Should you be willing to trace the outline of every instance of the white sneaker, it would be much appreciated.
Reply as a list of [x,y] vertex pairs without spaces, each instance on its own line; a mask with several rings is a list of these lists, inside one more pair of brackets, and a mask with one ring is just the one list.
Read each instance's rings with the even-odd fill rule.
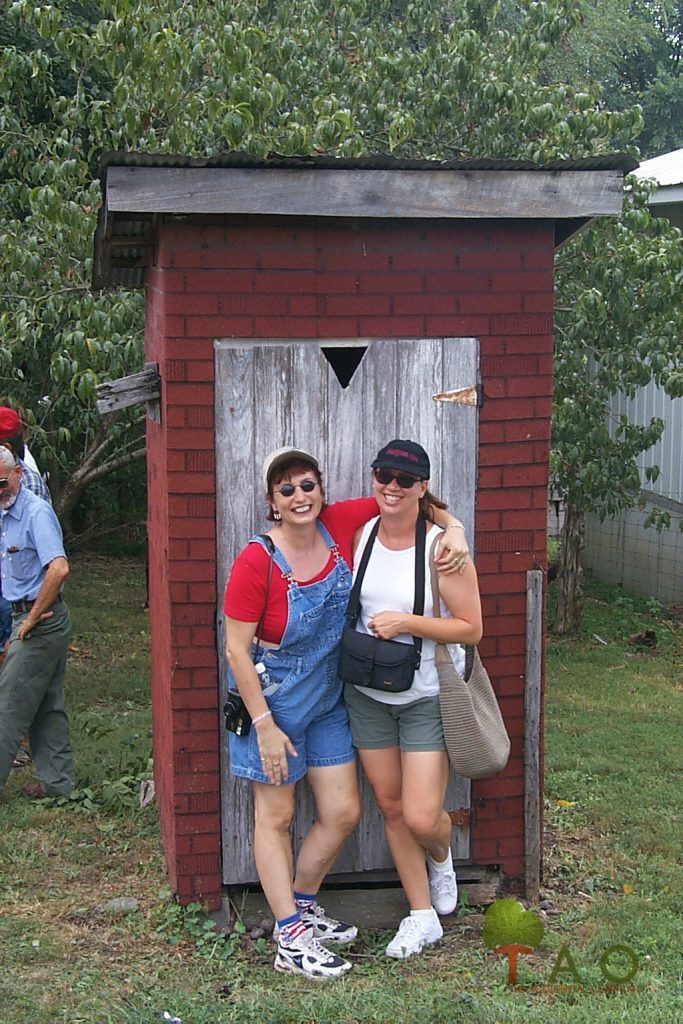
[[399,959],[406,959],[421,952],[424,946],[437,942],[443,935],[443,930],[435,909],[428,912],[413,913],[403,919],[395,936],[386,948],[386,956]]
[[437,865],[429,854],[427,854],[427,863],[429,879],[429,891],[432,905],[439,915],[447,915],[453,913],[457,904],[458,891],[456,877],[452,859],[452,855],[449,851],[448,865]]
[[[300,911],[301,919],[306,926],[312,930],[317,940],[322,943],[346,944],[351,942],[357,937],[358,931],[356,926],[332,918],[327,916],[323,907],[316,903],[310,909]],[[279,928],[276,922],[273,932],[273,939],[277,942],[279,935]]]
[[285,973],[298,973],[316,981],[334,979],[340,977],[352,968],[352,964],[327,950],[315,937],[311,928],[289,943],[284,943],[281,937],[278,941],[277,953],[274,963],[274,970]]

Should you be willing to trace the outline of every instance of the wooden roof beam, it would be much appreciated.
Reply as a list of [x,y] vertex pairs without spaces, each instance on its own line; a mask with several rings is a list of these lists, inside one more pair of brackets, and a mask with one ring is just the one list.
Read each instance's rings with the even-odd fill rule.
[[615,170],[552,171],[376,170],[188,168],[109,166],[106,175],[106,207],[109,212],[136,214],[247,214],[377,218],[518,219],[584,219],[621,213],[623,198],[623,171]]

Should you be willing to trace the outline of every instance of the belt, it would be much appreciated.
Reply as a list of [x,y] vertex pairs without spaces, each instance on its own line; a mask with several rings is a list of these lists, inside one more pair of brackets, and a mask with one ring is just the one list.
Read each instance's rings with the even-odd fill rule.
[[[36,602],[36,599],[32,600],[24,600],[12,602],[12,608],[14,613],[26,613],[31,610]],[[63,600],[61,592],[57,597],[55,603]]]

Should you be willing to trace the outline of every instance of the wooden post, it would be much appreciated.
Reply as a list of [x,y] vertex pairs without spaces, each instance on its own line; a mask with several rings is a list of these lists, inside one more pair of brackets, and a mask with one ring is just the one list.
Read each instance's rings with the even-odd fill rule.
[[532,903],[538,901],[539,895],[541,852],[541,833],[540,730],[541,696],[543,574],[541,570],[527,571],[527,603],[526,658],[524,711],[524,748],[525,882],[526,898]]

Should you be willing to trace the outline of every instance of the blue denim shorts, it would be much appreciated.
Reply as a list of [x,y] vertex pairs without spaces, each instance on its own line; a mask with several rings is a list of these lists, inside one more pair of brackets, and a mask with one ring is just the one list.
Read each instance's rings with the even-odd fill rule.
[[[343,701],[339,699],[329,710],[324,711],[306,724],[296,726],[292,723],[278,721],[278,712],[274,710],[275,721],[287,734],[297,750],[297,758],[287,755],[288,773],[287,784],[296,782],[305,776],[308,769],[340,765],[354,761],[355,753],[352,743],[348,712]],[[264,783],[270,782],[262,769],[256,729],[252,727],[246,737],[228,733],[230,768],[233,775]]]

